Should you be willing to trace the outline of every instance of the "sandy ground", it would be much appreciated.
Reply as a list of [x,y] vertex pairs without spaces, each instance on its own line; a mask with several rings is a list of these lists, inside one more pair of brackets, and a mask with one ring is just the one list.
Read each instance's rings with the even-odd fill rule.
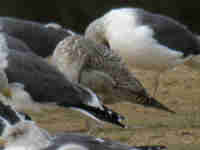
[[[172,114],[149,108],[145,108],[141,106],[137,105],[124,103],[109,105],[112,108],[127,116],[128,120],[126,123],[128,123],[130,127],[129,129],[123,129],[110,125],[105,124],[105,128],[97,130],[94,134],[99,137],[111,138],[132,145],[141,145],[162,144],[168,146],[170,150],[200,150],[200,78],[200,72],[196,72],[189,68],[181,65],[174,70],[163,74],[160,80],[160,86],[156,98],[173,110],[177,112],[176,114]],[[59,109],[53,110],[44,110],[40,113],[30,113],[33,115],[33,119],[37,121],[40,126],[47,129],[52,133],[63,131],[78,131],[86,133],[87,129],[85,124],[87,117],[77,112],[69,110]],[[151,92],[153,88],[154,73],[142,71],[134,73],[141,81],[147,89]]]

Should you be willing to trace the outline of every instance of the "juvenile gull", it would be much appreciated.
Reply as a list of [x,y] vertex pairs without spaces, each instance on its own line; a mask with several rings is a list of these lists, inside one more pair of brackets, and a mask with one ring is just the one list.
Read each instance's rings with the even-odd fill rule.
[[10,17],[0,17],[0,32],[4,32],[11,36],[21,40],[27,44],[31,49],[33,51],[38,55],[44,57],[51,55],[57,44],[60,41],[70,34],[67,30],[61,27],[59,28],[55,28],[55,23],[54,26],[52,24],[43,24],[36,22],[19,19]]
[[[19,83],[24,86],[24,90],[28,92],[34,103],[43,104],[55,104],[62,107],[71,108],[79,111],[84,113],[90,117],[98,121],[104,121],[112,123],[120,126],[125,127],[121,122],[124,118],[124,117],[115,112],[103,105],[101,103],[95,94],[89,89],[78,84],[75,84],[71,82],[60,72],[53,66],[48,64],[44,59],[39,56],[35,55],[34,53],[21,51],[21,49],[11,49],[8,45],[13,45],[8,43],[12,43],[12,38],[5,38],[10,35],[1,33],[0,36],[1,43],[0,45],[4,46],[7,53],[7,65],[5,69],[4,69],[9,82],[12,83]],[[18,46],[15,47],[18,48]]]
[[200,52],[200,48],[199,39],[185,26],[181,24],[175,20],[166,16],[161,15],[152,13],[138,8],[121,8],[117,9],[113,9],[111,10],[101,17],[93,21],[87,28],[85,34],[86,37],[99,43],[103,43],[108,45],[112,49],[120,55],[130,67],[135,67],[141,69],[157,71],[158,75],[156,79],[155,93],[158,86],[158,81],[161,73],[178,65],[183,63],[188,60],[194,55],[198,55]]
[[142,85],[127,68],[126,64],[124,64],[121,58],[113,51],[103,45],[102,45],[78,35],[69,36],[59,43],[56,48],[51,59],[51,63],[57,67],[60,71],[64,73],[67,78],[73,82],[82,84],[92,89],[99,96],[103,97],[104,103],[113,103],[121,101],[127,101],[133,103],[141,104],[145,106],[151,107],[170,112],[174,113],[174,112],[149,95],[146,90]]
[[0,103],[0,137],[6,141],[6,143],[3,149],[6,150],[63,150],[166,150],[168,147],[158,145],[156,146],[136,146],[138,147],[131,146],[107,139],[97,138],[98,137],[84,135],[80,133],[75,133],[71,132],[67,133],[66,132],[58,134],[54,136],[50,135],[45,129],[39,128],[35,122],[28,119],[27,121],[27,115],[21,114],[17,112],[9,106]]

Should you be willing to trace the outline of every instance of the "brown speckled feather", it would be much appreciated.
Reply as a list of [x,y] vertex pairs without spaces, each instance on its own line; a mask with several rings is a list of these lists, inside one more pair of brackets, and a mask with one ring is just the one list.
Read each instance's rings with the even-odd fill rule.
[[[97,95],[102,96],[105,103],[113,103],[121,101],[128,101],[132,103],[143,104],[141,105],[147,106],[154,107],[168,111],[170,110],[153,98],[149,96],[142,84],[140,83],[128,69],[126,65],[120,57],[110,49],[103,45],[100,45],[79,35],[75,35],[70,37],[65,38],[62,42],[60,42],[55,50],[53,55],[52,62],[69,78],[74,78],[76,75],[76,81],[87,86],[97,93]],[[72,74],[68,72],[74,72]]]

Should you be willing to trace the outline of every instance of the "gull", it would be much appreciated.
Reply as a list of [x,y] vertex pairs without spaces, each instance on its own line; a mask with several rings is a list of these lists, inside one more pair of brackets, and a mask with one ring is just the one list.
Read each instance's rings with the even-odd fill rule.
[[119,54],[129,66],[131,68],[136,68],[155,71],[157,74],[155,82],[154,96],[158,88],[160,75],[164,72],[177,66],[189,60],[194,56],[200,54],[200,45],[199,40],[196,35],[191,32],[186,26],[171,18],[167,16],[162,15],[149,12],[139,8],[118,8],[110,10],[106,13],[102,17],[98,18],[91,23],[87,28],[85,32],[86,37],[99,43],[102,43],[107,45],[113,50]]
[[115,141],[110,140],[82,134],[81,133],[67,132],[60,133],[53,136],[44,129],[37,126],[37,124],[33,121],[29,119],[32,117],[27,117],[27,115],[22,114],[16,111],[11,107],[0,102],[0,138],[6,141],[6,143],[2,150],[59,150],[166,150],[168,147],[160,145],[150,146],[131,146]]
[[[13,91],[17,92],[21,91],[20,89],[16,90],[17,87],[19,87],[27,93],[25,94],[21,93],[13,94],[13,95],[21,97],[22,101],[14,101],[18,103],[26,101],[26,98],[32,102],[26,104],[32,104],[28,108],[34,109],[32,103],[41,104],[45,106],[49,104],[72,109],[79,111],[87,115],[93,119],[101,123],[105,122],[109,122],[117,125],[123,128],[127,127],[120,122],[125,118],[107,107],[102,104],[99,99],[93,91],[88,88],[81,85],[72,83],[59,71],[53,66],[49,64],[41,57],[33,53],[28,51],[26,52],[17,46],[18,43],[12,44],[14,38],[4,33],[0,33],[0,53],[6,53],[6,64],[4,68],[5,76],[10,83],[18,83],[15,87]],[[2,82],[7,79],[1,78],[1,83],[6,83],[0,86],[8,87],[10,85],[6,85],[7,82]]]
[[74,83],[79,83],[88,87],[92,89],[98,96],[102,97],[104,103],[114,103],[122,101],[127,101],[133,103],[140,104],[144,106],[155,108],[169,112],[174,113],[174,112],[162,104],[154,98],[150,96],[146,90],[137,78],[128,70],[127,65],[123,61],[119,55],[112,50],[108,48],[103,45],[99,44],[80,35],[74,35],[66,37],[63,41],[60,41],[51,57],[51,64],[56,66],[68,79]]

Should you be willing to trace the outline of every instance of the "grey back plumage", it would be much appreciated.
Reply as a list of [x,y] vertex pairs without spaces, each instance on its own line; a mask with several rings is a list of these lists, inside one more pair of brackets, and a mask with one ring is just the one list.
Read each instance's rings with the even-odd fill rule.
[[8,66],[5,70],[9,80],[9,82],[18,82],[24,84],[26,92],[27,91],[28,91],[35,101],[42,102],[51,102],[59,104],[64,103],[68,103],[72,104],[73,103],[76,105],[75,103],[80,104],[83,99],[88,99],[86,98],[90,97],[89,93],[82,91],[82,88],[79,89],[77,85],[77,87],[69,81],[63,76],[63,74],[58,71],[52,66],[46,63],[46,61],[41,58],[40,57],[33,54],[29,54],[18,51],[12,50],[10,50],[8,57]]
[[8,17],[0,17],[0,32],[4,32],[12,36],[21,40],[27,44],[31,49],[33,51],[38,55],[41,56],[45,57],[50,55],[53,51],[59,41],[60,41],[70,34],[63,28],[56,29],[54,28],[45,27],[45,25],[43,24],[31,21],[27,21],[25,20]]
[[123,144],[119,142],[107,139],[97,138],[98,137],[84,135],[80,133],[69,132],[67,133],[63,133],[56,136],[52,142],[52,145],[51,145],[43,150],[56,150],[68,144],[72,144],[79,145],[83,147],[88,150],[157,150],[166,149],[166,147],[164,146],[149,146],[139,147],[130,146],[126,144]]
[[0,33],[5,39],[5,41],[7,45],[8,49],[11,49],[23,52],[33,53],[30,47],[25,43],[21,40],[7,34],[8,33],[2,32]]
[[138,19],[140,25],[147,25],[151,27],[153,29],[154,33],[154,38],[161,44],[168,47],[169,48],[174,50],[183,52],[185,57],[191,54],[199,54],[200,52],[200,45],[197,38],[196,37],[186,26],[167,16],[156,14],[146,11],[145,10],[136,8],[138,9],[133,9],[134,12],[135,10],[139,18]]

